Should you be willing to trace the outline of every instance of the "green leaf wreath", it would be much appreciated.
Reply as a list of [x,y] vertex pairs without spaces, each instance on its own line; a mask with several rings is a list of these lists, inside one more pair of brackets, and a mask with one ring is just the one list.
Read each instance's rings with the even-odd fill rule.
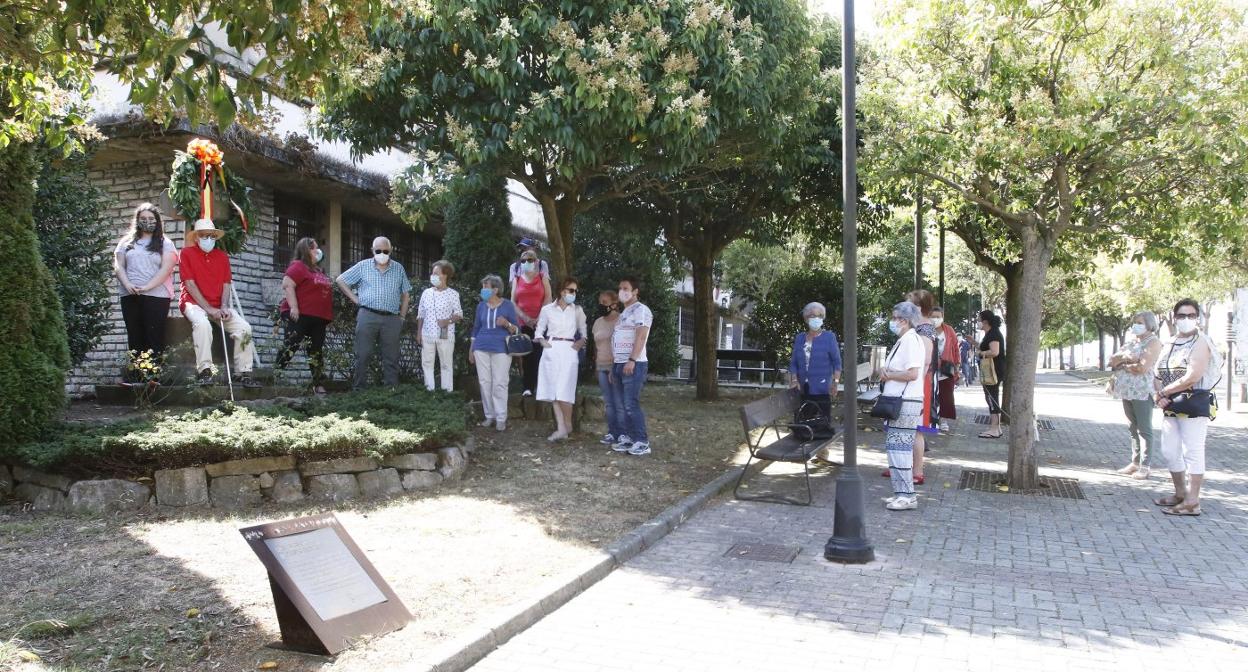
[[[171,199],[190,230],[201,215],[201,202],[199,182],[201,160],[186,152],[176,150],[168,190]],[[257,221],[257,216],[249,195],[251,190],[242,179],[222,166],[217,166],[213,172],[214,189],[224,188],[225,198],[240,207],[249,226],[254,226]],[[216,245],[231,255],[238,253],[244,246],[248,232],[237,209],[230,205],[228,220],[222,228],[225,232]]]

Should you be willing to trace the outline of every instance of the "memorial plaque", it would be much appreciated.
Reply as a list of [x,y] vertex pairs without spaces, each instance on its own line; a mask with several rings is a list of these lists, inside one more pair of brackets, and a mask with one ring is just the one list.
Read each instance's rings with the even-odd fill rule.
[[393,591],[363,554],[333,513],[244,528],[240,532],[267,569],[284,646],[295,650],[331,655],[347,649],[361,636],[382,634],[401,628],[412,618]]

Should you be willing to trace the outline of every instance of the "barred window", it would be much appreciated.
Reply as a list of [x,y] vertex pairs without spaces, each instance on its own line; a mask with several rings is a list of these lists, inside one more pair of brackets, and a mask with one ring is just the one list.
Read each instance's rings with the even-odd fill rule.
[[418,232],[402,224],[379,224],[360,216],[344,214],[345,256],[343,260],[344,268],[372,256],[372,241],[380,235],[391,240],[393,259],[403,265],[409,277],[422,278],[430,273],[432,263],[440,258],[442,247],[440,238]]
[[320,206],[316,203],[296,198],[279,192],[275,196],[274,206],[276,227],[273,266],[275,271],[284,271],[294,257],[294,247],[302,237],[312,237],[317,239],[319,244],[323,243],[320,223],[322,219]]

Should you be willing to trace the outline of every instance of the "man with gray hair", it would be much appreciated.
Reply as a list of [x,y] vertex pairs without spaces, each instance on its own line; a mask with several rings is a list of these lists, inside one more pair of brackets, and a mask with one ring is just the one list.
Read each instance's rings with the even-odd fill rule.
[[354,341],[356,359],[352,389],[362,389],[367,383],[368,366],[374,349],[380,340],[383,383],[387,386],[397,386],[399,378],[400,332],[409,309],[412,286],[402,265],[391,259],[392,245],[387,237],[378,237],[372,243],[373,257],[360,261],[338,277],[336,283],[351,301],[359,306]]

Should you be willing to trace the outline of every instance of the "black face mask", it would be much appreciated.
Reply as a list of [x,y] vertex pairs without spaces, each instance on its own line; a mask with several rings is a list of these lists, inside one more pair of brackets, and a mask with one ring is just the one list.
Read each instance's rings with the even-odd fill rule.
[[607,315],[614,310],[618,310],[618,304],[603,305],[599,304],[599,314],[603,316]]

